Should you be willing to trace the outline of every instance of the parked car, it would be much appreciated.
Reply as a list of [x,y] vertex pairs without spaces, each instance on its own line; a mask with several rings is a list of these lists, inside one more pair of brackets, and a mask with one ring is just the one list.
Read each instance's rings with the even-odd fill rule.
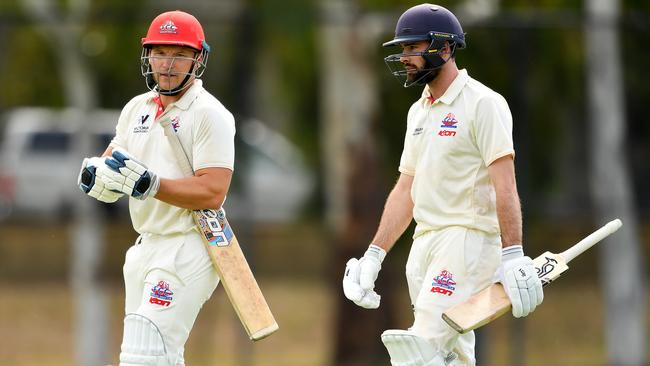
[[313,193],[315,188],[315,174],[306,167],[302,152],[283,135],[272,129],[257,119],[247,119],[238,123],[236,138],[237,144],[235,168],[235,175],[225,207],[230,217],[241,218],[256,222],[283,222],[294,220],[300,213],[301,208]]
[[21,108],[9,111],[4,117],[5,125],[2,145],[0,145],[0,203],[3,207],[0,212],[6,215],[37,215],[41,217],[56,217],[69,212],[75,200],[81,198],[80,192],[76,187],[76,181],[82,157],[79,155],[77,134],[82,126],[87,128],[91,140],[90,153],[99,154],[103,151],[114,134],[114,127],[120,111],[104,110],[96,110],[81,118],[72,109],[56,110],[41,108]]
[[[80,119],[78,112],[71,109],[58,110],[28,107],[11,110],[4,115],[4,130],[0,151],[0,218],[8,216],[37,216],[41,218],[56,218],[69,213],[75,201],[84,198],[75,184],[83,155],[101,154],[112,139],[119,110],[95,110]],[[248,220],[274,222],[292,220],[298,215],[303,204],[312,193],[315,185],[313,174],[303,165],[300,151],[283,136],[255,120],[248,120],[238,123],[238,155],[246,158],[236,160],[236,174],[240,174],[231,188],[231,193],[225,206],[231,217],[244,217]],[[78,134],[82,126],[86,129],[90,142],[89,151],[84,154],[79,148]],[[120,199],[117,205],[99,205],[119,209],[126,209],[127,199]]]

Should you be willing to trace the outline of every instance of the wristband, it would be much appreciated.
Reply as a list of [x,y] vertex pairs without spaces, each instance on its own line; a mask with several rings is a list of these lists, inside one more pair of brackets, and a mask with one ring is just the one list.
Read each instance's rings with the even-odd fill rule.
[[370,245],[366,252],[363,256],[368,256],[373,257],[379,260],[380,264],[384,259],[386,255],[386,251],[382,248],[374,244],[370,244]]
[[511,245],[507,247],[502,248],[502,262],[504,262],[524,256],[523,247],[520,243],[516,245]]

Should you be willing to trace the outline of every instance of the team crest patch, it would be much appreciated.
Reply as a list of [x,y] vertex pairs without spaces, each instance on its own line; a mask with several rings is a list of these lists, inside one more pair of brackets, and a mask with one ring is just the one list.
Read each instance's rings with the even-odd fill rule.
[[173,292],[168,288],[170,287],[168,283],[164,281],[159,281],[157,285],[152,288],[149,301],[150,303],[159,305],[164,306],[168,306],[171,304]]
[[439,126],[445,130],[440,130],[438,134],[440,136],[452,136],[452,137],[456,135],[456,131],[450,130],[452,129],[456,129],[458,121],[455,117],[453,113],[448,113],[442,121],[442,124]]
[[432,284],[433,286],[431,292],[435,293],[439,293],[447,296],[451,296],[454,292],[456,283],[453,279],[453,275],[447,270],[443,270],[439,275],[435,277]]
[[169,20],[160,26],[160,34],[176,34],[177,32],[177,27],[173,22],[172,20]]
[[458,123],[453,113],[448,113],[442,121],[442,125],[439,127],[448,128],[457,128],[456,124]]
[[178,132],[178,130],[180,127],[180,118],[177,116],[171,119],[171,125],[174,130],[174,132]]

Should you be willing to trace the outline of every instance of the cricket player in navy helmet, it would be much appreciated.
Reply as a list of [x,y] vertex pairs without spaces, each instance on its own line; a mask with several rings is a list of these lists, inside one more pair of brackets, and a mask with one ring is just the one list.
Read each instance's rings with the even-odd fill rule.
[[407,330],[387,330],[381,336],[394,366],[445,366],[476,365],[474,332],[460,335],[443,321],[441,314],[448,308],[463,301],[494,282],[502,283],[512,303],[512,312],[515,317],[522,317],[531,313],[543,300],[542,285],[536,274],[531,258],[524,256],[522,244],[522,216],[515,178],[511,112],[503,97],[469,76],[465,69],[458,70],[455,52],[466,47],[465,33],[453,13],[443,7],[430,4],[421,4],[408,9],[398,20],[393,40],[386,42],[384,46],[400,47],[402,52],[384,58],[392,74],[401,79],[405,87],[423,86],[422,95],[408,111],[404,146],[399,166],[400,175],[387,200],[376,234],[362,258],[351,258],[345,268],[343,287],[345,296],[359,306],[371,309],[379,308],[380,297],[373,288],[386,254],[414,219],[416,226],[406,268],[406,275],[414,316],[413,325]]
[[[235,125],[233,115],[203,87],[201,77],[206,67],[210,49],[199,21],[192,15],[182,11],[168,11],[155,17],[142,41],[141,69],[148,91],[133,98],[125,105],[117,122],[115,136],[102,156],[84,159],[77,183],[84,193],[100,201],[110,203],[127,195],[132,224],[139,237],[126,253],[123,269],[125,285],[125,315],[120,357],[120,366],[184,366],[184,346],[201,307],[212,294],[220,280],[212,264],[190,211],[200,209],[218,209],[222,206],[229,188],[234,165],[234,145]],[[168,118],[195,171],[193,176],[186,177],[160,122]]]

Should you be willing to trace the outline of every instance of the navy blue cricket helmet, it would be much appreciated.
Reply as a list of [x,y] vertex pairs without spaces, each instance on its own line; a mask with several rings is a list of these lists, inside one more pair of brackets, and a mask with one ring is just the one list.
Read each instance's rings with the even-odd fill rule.
[[[454,57],[456,49],[466,48],[465,35],[460,23],[454,14],[442,6],[425,3],[410,8],[401,15],[397,23],[393,40],[383,43],[383,47],[394,46],[422,41],[429,41],[429,46],[425,51],[416,54],[425,58],[425,67],[414,77],[409,80],[405,69],[401,68],[400,57],[417,55],[401,53],[388,56],[385,61],[392,74],[401,79],[406,78],[404,86],[421,85],[428,83],[437,75],[435,71],[444,65],[445,60],[439,55],[447,41],[450,45]],[[390,66],[396,63],[400,64],[395,68]]]

